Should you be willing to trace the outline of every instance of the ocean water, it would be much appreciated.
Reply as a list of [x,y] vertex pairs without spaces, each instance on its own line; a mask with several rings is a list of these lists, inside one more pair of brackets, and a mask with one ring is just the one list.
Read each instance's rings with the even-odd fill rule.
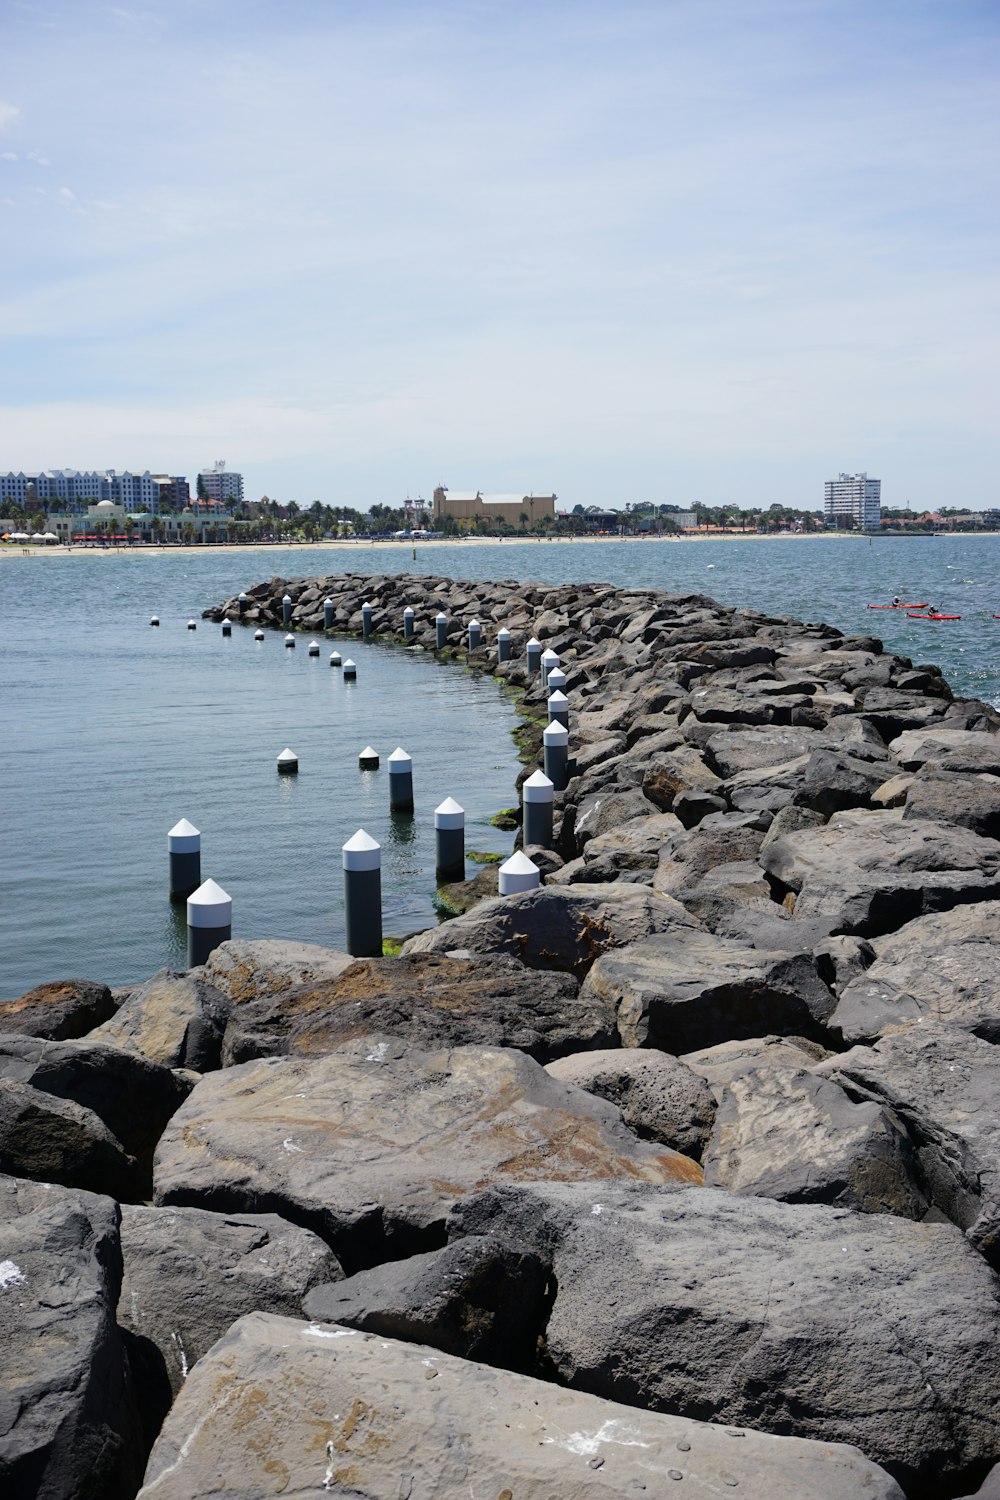
[[[362,826],[383,844],[384,932],[399,935],[433,924],[433,807],[454,795],[467,811],[467,848],[507,854],[513,839],[491,827],[489,816],[515,800],[514,716],[509,702],[490,678],[382,644],[349,643],[360,677],[353,687],[327,665],[331,644],[309,659],[305,638],[290,652],[275,631],[259,646],[245,628],[226,640],[200,611],[261,580],[349,571],[655,586],[879,635],[891,651],[942,666],[955,691],[1000,702],[1000,538],[864,539],[453,543],[360,545],[148,555],[129,553],[0,561],[0,722],[5,750],[0,799],[0,999],[48,980],[75,975],[120,985],[185,962],[184,908],[167,900],[166,832],[181,816],[202,831],[202,870],[232,895],[234,936],[291,938],[339,947],[343,941],[342,843]],[[400,742],[413,757],[416,810],[412,818],[389,815],[385,758]],[[897,593],[962,615],[961,621],[933,624],[866,608]],[[288,744],[300,757],[299,777],[278,777],[274,758]],[[384,758],[380,772],[360,773],[357,752],[370,742]]]

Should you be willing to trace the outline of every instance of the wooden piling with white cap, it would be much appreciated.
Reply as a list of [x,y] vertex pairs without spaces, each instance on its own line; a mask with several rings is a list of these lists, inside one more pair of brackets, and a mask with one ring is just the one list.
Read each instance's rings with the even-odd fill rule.
[[510,660],[511,654],[511,633],[505,626],[498,631],[497,638],[498,662],[504,662]]
[[248,609],[249,601],[247,594],[242,590],[238,597],[238,612],[241,619]]
[[382,957],[381,846],[360,828],[342,847],[345,903],[345,950],[354,957]]
[[436,649],[442,649],[445,647],[447,635],[447,617],[443,612],[439,612],[435,618],[436,644]]
[[314,640],[310,642],[308,649],[308,655],[311,657],[318,657],[320,654],[320,644]]
[[368,770],[378,769],[380,762],[379,754],[374,748],[369,745],[364,748],[359,754],[359,769]]
[[415,617],[413,608],[408,606],[403,610],[403,632],[405,640],[411,640],[414,633],[414,619]]
[[331,668],[340,668],[342,664],[342,659],[339,652],[335,651],[331,653],[329,660],[329,664]]
[[299,766],[298,756],[287,746],[276,758],[276,765],[279,774],[297,774]]
[[554,790],[552,781],[541,771],[537,770],[522,783],[522,824],[524,844],[551,847],[553,835],[553,812]]
[[292,610],[292,601],[291,596],[286,593],[283,597],[282,602],[282,614],[283,624],[287,626],[290,623]]
[[357,669],[356,665],[352,659],[348,658],[342,665],[343,679],[346,681],[356,681],[357,675]]
[[182,819],[168,831],[167,840],[169,872],[169,892],[171,899],[185,899],[201,885],[201,832],[186,819]]
[[498,886],[500,896],[506,896],[539,888],[541,881],[540,869],[521,851],[516,851],[498,870]]
[[334,622],[335,605],[333,600],[328,597],[324,601],[323,607],[324,611],[324,630],[328,630],[332,629]]
[[290,633],[285,636],[284,645],[287,649],[294,649],[296,645],[295,636]]
[[214,880],[209,879],[188,897],[186,909],[187,919],[187,962],[190,969],[205,963],[212,952],[222,943],[231,939],[232,899]]
[[465,811],[455,799],[448,797],[434,810],[436,875],[439,882],[461,880],[465,876]]
[[564,728],[569,729],[569,700],[563,692],[557,690],[549,695],[547,702],[547,709],[550,722],[556,722],[562,724]]
[[561,723],[550,721],[543,733],[543,766],[545,775],[550,779],[556,791],[565,790],[568,779],[568,752],[569,732]]
[[255,641],[259,642],[263,642],[265,638],[265,634],[263,630],[258,629],[255,633],[254,637]]
[[548,674],[551,669],[559,666],[560,659],[557,653],[549,647],[542,654],[540,660],[540,670],[542,686],[547,688],[548,684]]
[[232,626],[230,620],[226,620],[222,622],[221,633],[224,638],[229,638],[232,634]]
[[468,638],[468,648],[470,652],[475,652],[481,646],[482,632],[480,622],[474,618],[469,623],[467,628]]
[[193,631],[197,629],[197,624],[195,620],[189,619],[187,622],[187,628],[189,631]]
[[362,631],[363,639],[368,640],[371,634],[371,629],[372,613],[373,607],[371,602],[367,601],[362,604]]
[[547,687],[550,694],[557,690],[565,692],[567,678],[566,674],[561,665],[550,667],[547,677]]
[[533,675],[539,671],[542,652],[541,644],[535,637],[531,637],[526,646],[526,664],[529,675]]
[[412,757],[401,747],[397,747],[388,758],[387,766],[389,774],[390,808],[399,811],[413,811]]
[[150,625],[154,627],[159,627],[160,623],[159,618],[155,615],[150,618]]

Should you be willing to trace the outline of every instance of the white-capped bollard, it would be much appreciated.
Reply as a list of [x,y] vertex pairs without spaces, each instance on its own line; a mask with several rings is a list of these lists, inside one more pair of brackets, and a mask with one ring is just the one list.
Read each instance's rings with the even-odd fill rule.
[[160,623],[159,618],[155,615],[150,618],[150,626],[155,627],[159,627]]
[[378,769],[380,761],[378,752],[369,745],[362,750],[359,755],[359,769],[368,770]]
[[314,640],[310,642],[308,649],[308,655],[311,657],[318,657],[320,654],[320,644]]
[[558,667],[560,659],[557,653],[549,647],[541,654],[540,663],[541,682],[543,687],[547,688],[548,684],[548,673],[553,668]]
[[565,692],[567,677],[565,672],[561,666],[555,666],[550,668],[547,679],[547,687],[550,694],[557,690]]
[[171,899],[187,898],[201,885],[201,832],[186,819],[182,819],[168,831],[167,839],[169,874],[169,892]]
[[547,702],[547,709],[550,722],[556,722],[562,724],[564,728],[569,729],[569,700],[563,692],[557,690],[549,695]]
[[231,637],[232,633],[232,626],[230,621],[227,620],[222,623],[221,632],[223,638]]
[[342,848],[345,902],[345,950],[354,957],[382,957],[382,943],[381,880],[380,876],[381,848],[362,828]]
[[503,662],[510,660],[511,652],[511,632],[503,627],[498,631],[497,638],[498,661]]
[[258,629],[255,633],[254,637],[255,641],[259,642],[263,642],[265,639],[265,634],[263,630]]
[[552,846],[554,789],[551,780],[538,769],[522,785],[522,819],[523,841],[524,845]]
[[286,747],[276,758],[276,765],[279,774],[296,774],[299,768],[298,757],[290,748]]
[[371,626],[373,605],[367,601],[362,606],[362,631],[363,639],[368,640],[371,634]]
[[329,630],[333,628],[335,607],[333,600],[328,597],[324,600],[324,629]]
[[242,590],[238,597],[238,612],[241,619],[245,613],[249,605],[249,600],[247,594]]
[[414,610],[408,606],[403,610],[403,629],[404,639],[408,640],[412,639],[414,631]]
[[499,895],[506,896],[532,890],[540,887],[541,879],[539,868],[521,851],[517,851],[499,868],[498,875]]
[[286,649],[294,649],[296,645],[295,637],[290,633],[285,636],[284,645]]
[[565,790],[568,779],[568,749],[569,737],[568,730],[560,723],[551,721],[543,733],[543,766],[545,775],[551,780],[556,791]]
[[482,634],[480,622],[476,619],[472,619],[469,623],[468,628],[468,648],[471,653],[478,650],[481,644]]
[[332,668],[340,668],[342,664],[341,654],[335,651],[330,654],[329,663]]
[[539,671],[542,652],[541,643],[533,637],[527,642],[526,651],[526,664],[529,675],[533,675]]
[[342,669],[344,681],[356,681],[357,675],[357,670],[356,665],[349,657],[343,664]]
[[390,809],[400,811],[413,811],[412,759],[402,747],[397,747],[388,758],[389,785],[390,793]]
[[197,624],[195,620],[189,619],[187,622],[187,628],[189,631],[193,631],[197,629]]
[[286,626],[290,623],[292,610],[292,601],[291,596],[286,593],[283,597],[282,602],[282,614],[283,622]]
[[436,641],[436,649],[443,649],[446,643],[447,631],[447,617],[443,612],[439,612],[435,619]]
[[231,939],[232,899],[214,880],[209,879],[188,897],[186,906],[187,924],[187,961],[189,969],[201,965],[220,944]]
[[436,875],[439,882],[462,880],[465,873],[465,811],[456,800],[449,797],[434,810],[436,864]]

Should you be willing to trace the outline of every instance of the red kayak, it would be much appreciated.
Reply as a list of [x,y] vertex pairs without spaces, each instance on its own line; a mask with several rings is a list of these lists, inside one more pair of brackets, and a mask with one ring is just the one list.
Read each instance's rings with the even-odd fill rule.
[[867,607],[872,610],[918,610],[926,608],[927,601],[915,603],[902,603],[898,605],[869,604]]
[[956,614],[942,614],[938,613],[930,614],[921,614],[908,612],[907,617],[913,619],[917,619],[935,621],[943,621],[960,620],[962,617]]

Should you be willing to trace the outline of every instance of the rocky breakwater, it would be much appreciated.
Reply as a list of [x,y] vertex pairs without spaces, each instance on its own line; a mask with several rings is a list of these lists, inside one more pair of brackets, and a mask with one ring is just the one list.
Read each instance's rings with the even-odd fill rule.
[[[1000,973],[995,938],[1000,882],[1000,722],[988,705],[954,700],[938,670],[886,654],[874,638],[648,591],[340,575],[250,588],[242,620],[282,627],[282,597],[292,597],[292,627],[319,633],[330,598],[336,632],[360,634],[367,600],[373,635],[403,638],[403,608],[415,610],[411,649],[435,650],[435,616],[448,616],[445,651],[497,676],[519,696],[526,777],[536,767],[547,696],[523,662],[530,635],[560,654],[571,712],[571,777],[557,798],[552,848],[527,850],[544,873],[539,889],[503,899],[469,888],[463,914],[407,941],[400,957],[364,960],[298,943],[229,941],[189,974],[163,972],[129,991],[67,979],[0,1006],[0,1475],[5,1496],[191,1497],[325,1493],[372,1497],[746,1496],[916,1500],[994,1493],[1000,1456]],[[497,662],[498,627],[511,631],[512,660]],[[483,646],[465,651],[470,617],[483,623]],[[209,614],[240,618],[236,599]]]

